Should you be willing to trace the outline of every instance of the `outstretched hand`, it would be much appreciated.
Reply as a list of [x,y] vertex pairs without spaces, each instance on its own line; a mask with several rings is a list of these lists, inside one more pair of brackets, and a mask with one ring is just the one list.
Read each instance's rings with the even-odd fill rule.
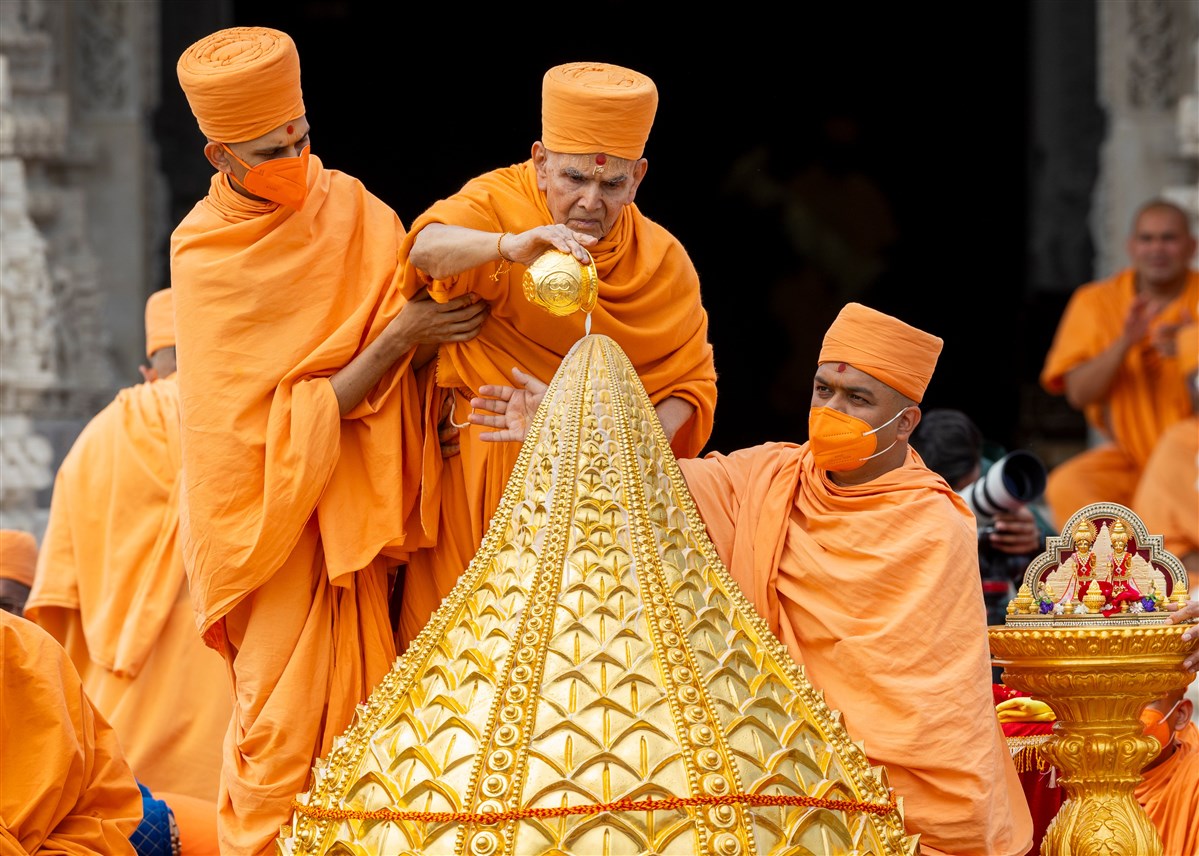
[[533,418],[546,392],[548,385],[514,367],[511,372],[517,386],[495,385],[482,385],[479,390],[480,395],[471,399],[472,412],[468,416],[469,423],[494,429],[479,434],[481,440],[491,442],[523,442]]
[[[1172,603],[1167,605],[1167,609],[1171,610],[1170,617],[1171,623],[1176,624],[1199,618],[1199,601],[1191,600],[1180,606]],[[1196,624],[1185,631],[1182,635],[1183,641],[1189,641],[1193,642],[1192,649],[1183,664],[1183,668],[1189,671],[1199,671],[1199,624]]]

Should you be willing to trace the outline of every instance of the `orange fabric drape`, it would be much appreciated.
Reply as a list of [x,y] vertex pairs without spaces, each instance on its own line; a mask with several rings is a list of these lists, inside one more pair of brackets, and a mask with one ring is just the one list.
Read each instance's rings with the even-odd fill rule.
[[1158,831],[1163,843],[1163,856],[1194,856],[1199,853],[1199,730],[1192,721],[1177,733],[1181,744],[1173,755],[1155,767],[1144,771],[1142,782],[1135,788],[1134,797],[1145,809]]
[[26,605],[26,616],[44,626],[71,653],[87,693],[118,734],[125,756],[140,780],[153,790],[169,789],[216,803],[222,742],[232,711],[222,659],[204,645],[193,620],[178,539],[180,440],[177,382],[173,376],[125,389],[85,427],[58,469],[35,582]]
[[1032,831],[1030,814],[993,708],[985,612],[977,561],[975,521],[961,499],[912,452],[905,466],[863,485],[838,487],[816,468],[806,446],[772,443],[728,454],[678,462],[719,556],[746,594],[833,709],[842,712],[848,735],[862,743],[872,763],[881,764],[902,803],[908,831],[920,834],[923,851],[969,856],[1015,856],[1029,850]]
[[[672,447],[679,458],[699,454],[711,434],[716,398],[716,375],[698,277],[687,252],[675,238],[631,204],[623,210],[610,234],[592,249],[599,280],[598,301],[591,315],[591,332],[611,336],[626,352],[654,404],[672,396],[689,401],[697,411],[673,438]],[[513,365],[548,383],[571,346],[585,334],[583,314],[557,318],[525,299],[521,283],[525,267],[516,264],[493,280],[499,263],[470,270],[449,281],[430,281],[410,264],[404,264],[404,290],[409,297],[427,285],[435,300],[443,301],[471,291],[490,303],[491,313],[478,336],[467,342],[442,344],[438,353],[436,383],[447,394],[456,389],[455,422],[465,423],[471,397],[483,384],[511,384]],[[448,508],[443,497],[437,553],[415,556],[407,574],[401,636],[420,629],[429,614],[415,604],[437,603],[461,572],[460,559],[472,557],[497,507],[520,445],[479,442],[477,427],[462,430],[460,456],[449,461],[443,479],[460,480],[467,506]],[[416,219],[401,249],[401,261],[406,260],[416,233],[428,223],[446,223],[486,231],[515,233],[552,222],[531,161],[473,178],[457,195],[438,201]],[[434,419],[439,412],[436,400],[426,410]],[[435,424],[428,423],[425,430],[435,437]]]
[[1151,533],[1164,535],[1164,547],[1178,557],[1199,550],[1199,416],[1193,416],[1175,423],[1164,432],[1145,467],[1131,506]]
[[[1161,358],[1146,341],[1129,349],[1115,378],[1105,402],[1086,407],[1086,421],[1115,444],[1115,451],[1102,446],[1081,453],[1050,472],[1045,496],[1058,525],[1082,506],[1105,500],[1130,505],[1137,478],[1164,429],[1191,413],[1191,405],[1177,357]],[[1077,288],[1067,304],[1041,371],[1040,382],[1046,391],[1058,395],[1064,391],[1064,377],[1071,369],[1105,351],[1119,335],[1129,308],[1135,296],[1135,273],[1130,268],[1111,278]],[[1181,294],[1158,315],[1154,325],[1175,325],[1193,319],[1193,310],[1199,300],[1199,272],[1192,271]]]
[[135,856],[129,837],[142,819],[142,797],[133,774],[121,753],[118,738],[90,701],[66,652],[47,632],[30,621],[0,610],[0,660],[3,664],[3,694],[0,709],[0,852],[11,853],[108,854],[112,856]]
[[308,198],[302,212],[241,197],[219,173],[204,198],[176,229],[172,239],[172,280],[176,303],[185,495],[181,523],[184,557],[199,626],[213,644],[226,649],[237,702],[225,750],[221,812],[222,846],[245,855],[268,849],[292,797],[305,786],[312,761],[327,751],[395,657],[388,608],[389,564],[424,538],[418,518],[422,445],[420,398],[407,357],[399,361],[343,420],[329,378],[371,343],[403,307],[395,260],[405,229],[396,214],[355,179],[310,157]]

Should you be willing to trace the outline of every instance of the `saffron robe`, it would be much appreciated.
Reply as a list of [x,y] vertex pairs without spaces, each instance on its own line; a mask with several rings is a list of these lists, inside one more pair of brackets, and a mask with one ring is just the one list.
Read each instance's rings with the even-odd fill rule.
[[0,660],[3,664],[3,694],[0,698],[0,852],[17,854],[45,852],[75,856],[136,856],[129,838],[142,819],[142,795],[132,772],[121,753],[117,735],[91,703],[65,650],[42,628],[24,618],[0,610]]
[[[440,345],[425,432],[434,437],[442,395],[454,395],[455,422],[466,423],[470,398],[485,384],[511,384],[513,366],[548,382],[573,344],[585,334],[585,315],[555,316],[525,298],[522,283],[525,266],[496,263],[471,269],[446,281],[432,280],[407,261],[414,239],[424,225],[441,223],[485,231],[518,233],[553,222],[531,160],[473,178],[457,194],[437,202],[415,220],[401,248],[405,293],[410,297],[426,286],[435,300],[444,301],[472,292],[490,303],[491,312],[478,336],[467,342]],[[591,333],[610,335],[627,354],[654,404],[673,396],[693,404],[695,412],[673,437],[672,447],[677,457],[697,456],[711,435],[716,398],[716,375],[697,271],[680,241],[632,204],[624,207],[609,234],[591,249],[599,280],[597,302],[591,313]],[[475,553],[495,511],[520,448],[518,444],[479,441],[480,428],[470,426],[460,431],[460,454],[443,462],[437,457],[426,460],[426,504],[438,507],[436,550],[415,554],[406,574],[399,633],[405,644],[419,631]]]
[[176,228],[171,241],[172,284],[175,291],[184,480],[180,531],[198,628],[226,657],[235,697],[233,720],[225,743],[219,825],[222,849],[242,854],[269,852],[294,795],[305,789],[313,761],[326,753],[396,657],[387,601],[394,568],[413,543],[426,543],[417,514],[422,447],[420,400],[408,353],[389,369],[363,401],[342,418],[330,379],[375,339],[406,303],[398,287],[397,254],[405,230],[396,213],[345,172],[327,170],[314,154],[309,160],[308,195],[302,211],[242,197],[217,173],[207,195]]
[[[1176,423],[1165,430],[1144,468],[1131,508],[1138,514],[1150,533],[1164,535],[1164,548],[1179,557],[1199,550],[1199,416],[1192,416]],[[1199,578],[1192,576],[1189,588],[1199,592]]]
[[770,443],[744,450],[678,462],[712,542],[729,571],[832,708],[841,712],[849,735],[862,743],[870,761],[882,765],[902,804],[908,832],[919,833],[922,852],[972,856],[1019,856],[1031,847],[1032,820],[994,709],[985,610],[978,564],[975,519],[959,496],[911,451],[905,465],[861,486],[837,486],[814,462],[806,444]]
[[[1044,497],[1058,527],[1080,508],[1096,502],[1116,502],[1130,507],[1140,475],[1153,449],[1164,430],[1193,411],[1178,358],[1160,356],[1146,339],[1128,350],[1105,398],[1085,408],[1086,422],[1105,438],[1105,442],[1071,457],[1050,470]],[[1112,278],[1083,285],[1070,296],[1040,374],[1041,387],[1053,394],[1064,394],[1066,373],[1106,350],[1120,335],[1124,320],[1136,295],[1134,270],[1128,268]],[[1190,271],[1184,290],[1152,322],[1154,326],[1194,322],[1193,311],[1199,299],[1199,271]]]
[[1135,789],[1134,796],[1146,811],[1158,831],[1163,844],[1163,856],[1196,856],[1199,852],[1199,731],[1193,721],[1177,733],[1180,744],[1172,756],[1156,766],[1144,771],[1142,781]]
[[193,620],[178,534],[181,455],[177,382],[174,376],[124,389],[84,427],[56,473],[48,522],[25,615],[48,630],[71,655],[89,697],[116,731],[124,754],[139,780],[154,792],[170,790],[210,802],[215,817],[222,744],[232,709],[222,658],[204,645]]

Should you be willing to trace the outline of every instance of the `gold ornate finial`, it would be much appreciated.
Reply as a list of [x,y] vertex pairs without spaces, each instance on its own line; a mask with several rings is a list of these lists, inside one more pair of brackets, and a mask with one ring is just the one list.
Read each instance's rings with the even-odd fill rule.
[[[1161,838],[1132,793],[1141,771],[1157,751],[1156,741],[1145,735],[1137,713],[1147,702],[1188,685],[1195,676],[1180,667],[1193,646],[1181,639],[1188,626],[1171,624],[1163,601],[1185,602],[1188,597],[1186,570],[1178,558],[1163,548],[1163,536],[1148,533],[1140,519],[1129,508],[1113,503],[1096,503],[1078,510],[1027,569],[1021,590],[1065,590],[1064,600],[1043,599],[1037,612],[1009,611],[1004,624],[988,628],[993,664],[1002,667],[1004,684],[1050,704],[1057,717],[1052,734],[1038,751],[1055,767],[1068,799],[1047,828],[1040,852],[1092,856],[1125,853],[1162,856]],[[1080,591],[1082,608],[1074,601]]]
[[551,381],[478,552],[454,588],[314,772],[311,787],[293,802],[292,835],[275,841],[278,854],[390,853],[506,856],[677,853],[711,856],[830,852],[915,856],[918,840],[906,834],[885,775],[853,740],[725,569],[705,530],[645,389],[623,351],[608,336],[590,335],[576,343]]

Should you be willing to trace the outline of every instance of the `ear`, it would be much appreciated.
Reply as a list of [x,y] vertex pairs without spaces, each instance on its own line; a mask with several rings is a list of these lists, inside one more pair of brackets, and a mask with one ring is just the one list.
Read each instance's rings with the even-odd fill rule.
[[536,172],[538,188],[541,192],[546,192],[548,180],[547,165],[547,151],[539,139],[532,144],[531,155],[532,161]]
[[227,152],[220,143],[209,141],[204,148],[204,152],[205,156],[212,166],[218,171],[227,174],[233,174],[231,162]]
[[1181,730],[1191,720],[1194,708],[1193,703],[1190,699],[1184,697],[1176,709],[1173,717],[1173,721],[1170,724],[1175,731]]
[[897,421],[897,438],[902,441],[906,442],[910,437],[921,420],[922,414],[918,406],[909,403]]
[[634,164],[628,190],[628,194],[626,204],[632,203],[635,199],[637,189],[647,173],[648,165],[648,161],[644,158],[640,158]]

